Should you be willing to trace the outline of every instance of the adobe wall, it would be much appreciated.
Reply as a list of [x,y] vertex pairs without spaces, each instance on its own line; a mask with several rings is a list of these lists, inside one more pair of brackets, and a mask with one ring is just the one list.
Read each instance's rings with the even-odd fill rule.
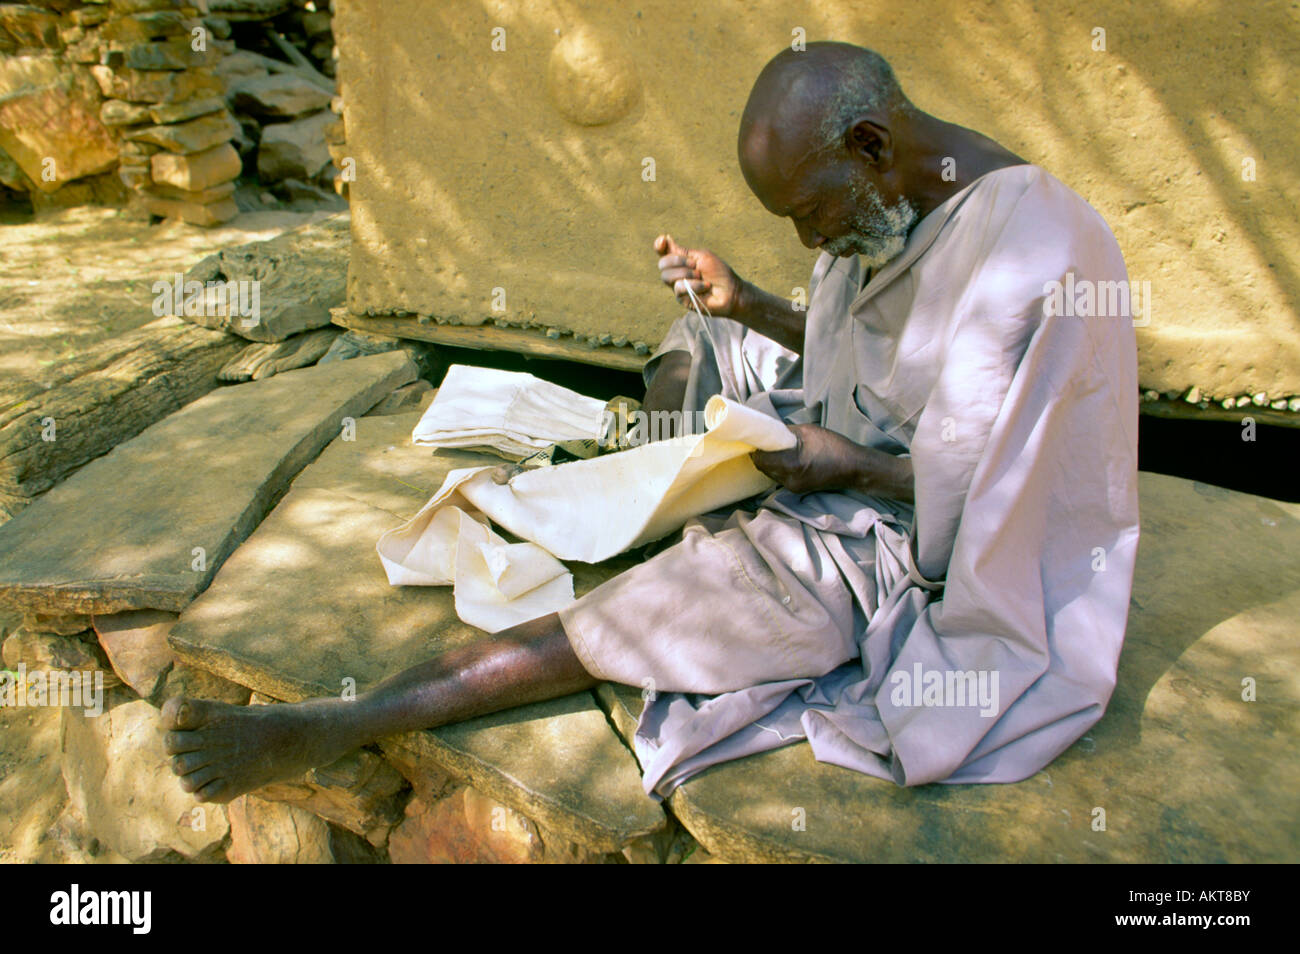
[[[802,28],[808,40],[841,39],[875,47],[891,60],[913,102],[933,114],[983,131],[1073,186],[1101,212],[1118,235],[1133,280],[1151,283],[1152,321],[1139,331],[1142,387],[1180,394],[1195,384],[1204,400],[1265,392],[1268,402],[1300,394],[1300,273],[1294,75],[1300,28],[1286,5],[1201,0],[959,3],[936,0],[866,4],[726,0],[696,5],[666,2],[339,0],[335,8],[348,147],[355,161],[348,309],[355,314],[424,316],[425,325],[493,323],[519,329],[519,341],[556,340],[595,349],[592,356],[652,348],[679,310],[659,283],[650,242],[659,231],[716,250],[745,276],[780,294],[805,284],[814,255],[801,247],[789,222],[769,215],[748,192],[735,161],[738,115],[757,71]],[[1095,27],[1105,29],[1105,50],[1096,50]]]

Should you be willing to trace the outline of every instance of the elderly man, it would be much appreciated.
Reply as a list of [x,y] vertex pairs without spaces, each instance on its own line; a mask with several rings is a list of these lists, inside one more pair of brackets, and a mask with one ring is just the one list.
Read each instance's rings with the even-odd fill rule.
[[322,763],[382,736],[451,722],[616,681],[653,689],[635,738],[648,790],[663,794],[707,765],[806,738],[817,758],[902,783],[1019,781],[1046,765],[1099,719],[1112,692],[1126,621],[1136,544],[1136,358],[1124,263],[1112,234],[1094,210],[1060,182],[981,134],[929,116],[909,103],[885,60],[863,48],[826,42],[776,56],[759,75],[740,123],[738,159],[749,188],[771,213],[792,219],[803,245],[818,250],[807,309],[753,287],[714,254],[658,238],[661,275],[684,302],[687,285],[712,315],[679,319],[646,367],[646,411],[695,411],[716,392],[783,417],[799,438],[791,451],[754,454],[755,464],[781,486],[749,508],[690,522],[678,542],[562,610],[449,652],[395,676],[351,702],[329,699],[268,707],[235,707],[199,700],[169,701],[167,748],[186,789],[216,803]]

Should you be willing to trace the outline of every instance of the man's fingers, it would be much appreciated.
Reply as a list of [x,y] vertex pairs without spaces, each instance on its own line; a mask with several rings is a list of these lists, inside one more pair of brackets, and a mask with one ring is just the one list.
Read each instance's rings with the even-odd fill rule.
[[685,257],[687,250],[674,241],[670,234],[662,234],[654,241],[654,250],[663,255],[673,255]]
[[684,268],[669,268],[661,271],[661,280],[670,285],[680,280],[701,280],[702,276],[691,269],[682,267]]
[[680,297],[687,297],[686,286],[689,285],[691,290],[698,298],[707,295],[711,287],[709,283],[698,279],[692,279],[682,278],[673,282],[673,289],[675,294]]

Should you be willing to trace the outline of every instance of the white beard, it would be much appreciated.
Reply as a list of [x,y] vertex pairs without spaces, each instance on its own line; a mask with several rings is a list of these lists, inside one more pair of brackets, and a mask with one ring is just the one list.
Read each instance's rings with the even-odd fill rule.
[[861,256],[863,265],[871,269],[878,269],[901,253],[906,243],[907,236],[917,219],[917,210],[904,196],[891,208],[886,207],[878,189],[870,182],[856,180],[851,187],[851,196],[858,209],[850,221],[850,232],[822,244],[821,250],[838,257],[856,253]]

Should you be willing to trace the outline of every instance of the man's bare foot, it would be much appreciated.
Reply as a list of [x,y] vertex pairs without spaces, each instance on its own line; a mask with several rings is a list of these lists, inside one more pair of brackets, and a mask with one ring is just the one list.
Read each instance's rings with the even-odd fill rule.
[[294,778],[312,768],[330,764],[355,747],[340,733],[337,706],[347,704],[336,700],[314,700],[299,704],[236,706],[218,702],[176,697],[163,706],[164,746],[184,790],[195,794],[200,801],[224,803],[270,783]]

